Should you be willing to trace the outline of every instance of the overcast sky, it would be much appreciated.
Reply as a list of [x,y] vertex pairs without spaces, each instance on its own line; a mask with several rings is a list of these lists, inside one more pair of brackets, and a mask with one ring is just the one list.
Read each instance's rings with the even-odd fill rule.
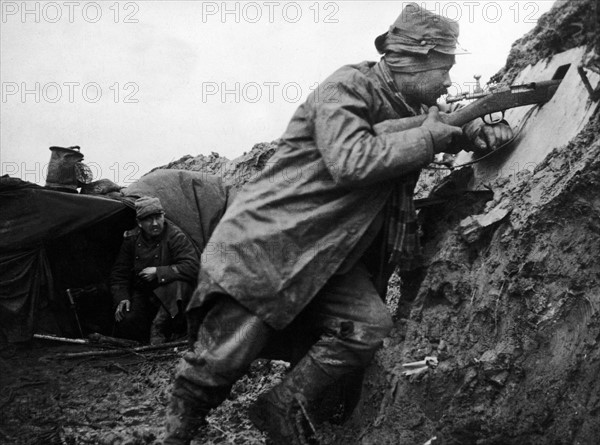
[[[294,111],[316,85],[341,65],[379,58],[372,42],[376,36],[386,31],[408,1],[300,1],[214,2],[192,1],[78,2],[1,1],[2,15],[0,26],[0,75],[2,94],[0,113],[0,151],[1,173],[44,184],[50,145],[79,145],[96,179],[107,178],[125,186],[153,168],[189,154],[193,156],[215,152],[232,159],[250,150],[255,143],[276,140],[283,132]],[[551,8],[553,1],[429,1],[416,3],[461,22],[460,44],[472,54],[461,56],[451,73],[457,89],[468,89],[474,73],[481,73],[485,82],[504,65],[512,43],[535,26],[538,17]]]

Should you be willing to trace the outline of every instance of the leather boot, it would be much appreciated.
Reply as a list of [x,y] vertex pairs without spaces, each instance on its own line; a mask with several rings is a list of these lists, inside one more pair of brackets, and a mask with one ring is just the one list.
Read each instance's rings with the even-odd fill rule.
[[305,445],[317,443],[314,427],[308,413],[308,407],[328,386],[334,382],[334,378],[324,372],[310,356],[305,356],[290,372],[281,383],[269,391],[260,395],[254,405],[250,408],[249,415],[251,421],[257,428],[266,433],[275,445]]
[[151,324],[150,331],[150,345],[158,345],[166,343],[167,339],[165,333],[166,327],[169,322],[170,316],[163,308],[160,308],[157,313]]
[[167,339],[165,335],[160,332],[157,332],[151,331],[149,342],[150,346],[161,345],[167,343]]
[[208,411],[196,402],[189,401],[175,395],[171,395],[166,415],[166,435],[162,445],[188,445],[202,426],[206,425],[205,417]]

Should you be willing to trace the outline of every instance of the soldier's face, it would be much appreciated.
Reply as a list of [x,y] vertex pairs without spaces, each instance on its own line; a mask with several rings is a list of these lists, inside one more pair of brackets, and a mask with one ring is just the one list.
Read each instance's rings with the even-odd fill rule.
[[138,225],[146,236],[150,237],[154,237],[159,236],[162,232],[164,228],[165,219],[164,218],[164,214],[158,213],[159,214],[150,215],[145,218],[137,220]]
[[404,74],[404,79],[400,80],[402,83],[402,91],[409,103],[418,103],[430,106],[435,105],[437,101],[442,95],[447,94],[448,89],[453,85],[449,74],[452,64],[446,67],[433,69],[412,74],[408,80]]

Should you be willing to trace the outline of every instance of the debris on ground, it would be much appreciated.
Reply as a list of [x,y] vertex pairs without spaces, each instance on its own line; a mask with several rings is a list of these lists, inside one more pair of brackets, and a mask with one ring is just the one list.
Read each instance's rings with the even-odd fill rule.
[[[0,443],[7,444],[132,445],[159,444],[163,433],[164,415],[175,367],[183,351],[172,349],[135,352],[114,357],[95,356],[64,360],[56,358],[61,354],[81,352],[86,346],[51,346],[47,343],[34,342],[29,349],[3,351],[0,360],[0,384],[2,391],[0,398]],[[280,379],[287,366],[282,362],[271,362],[262,360],[255,363],[248,374],[235,385],[228,400],[208,418],[209,424],[201,433],[203,439],[197,444],[264,444],[264,436],[252,426],[246,415],[246,409],[259,393],[273,386]]]

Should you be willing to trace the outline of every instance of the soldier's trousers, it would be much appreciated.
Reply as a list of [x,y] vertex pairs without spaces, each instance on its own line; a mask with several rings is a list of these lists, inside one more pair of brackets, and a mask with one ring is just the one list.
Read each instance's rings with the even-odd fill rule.
[[172,331],[185,333],[185,320],[180,311],[176,318],[172,318],[169,313],[156,296],[151,292],[146,292],[134,291],[130,303],[130,311],[124,313],[123,320],[115,323],[115,328],[113,334],[118,337],[130,339],[142,342],[150,341],[155,344],[163,343],[166,339],[166,334]]
[[[302,355],[308,354],[324,373],[336,380],[347,374],[362,370],[371,360],[392,326],[391,317],[383,301],[375,289],[365,266],[360,262],[344,275],[334,275],[294,322],[283,331],[276,331],[247,310],[228,295],[217,294],[210,300],[208,309],[203,311],[203,317],[199,326],[196,320],[188,320],[188,325],[198,327],[193,350],[187,353],[178,365],[173,392],[175,396],[202,404],[207,409],[216,407],[226,398],[233,384],[246,372],[253,360],[259,357],[280,358],[293,362],[298,362]],[[277,353],[283,351],[293,352],[286,356]]]

